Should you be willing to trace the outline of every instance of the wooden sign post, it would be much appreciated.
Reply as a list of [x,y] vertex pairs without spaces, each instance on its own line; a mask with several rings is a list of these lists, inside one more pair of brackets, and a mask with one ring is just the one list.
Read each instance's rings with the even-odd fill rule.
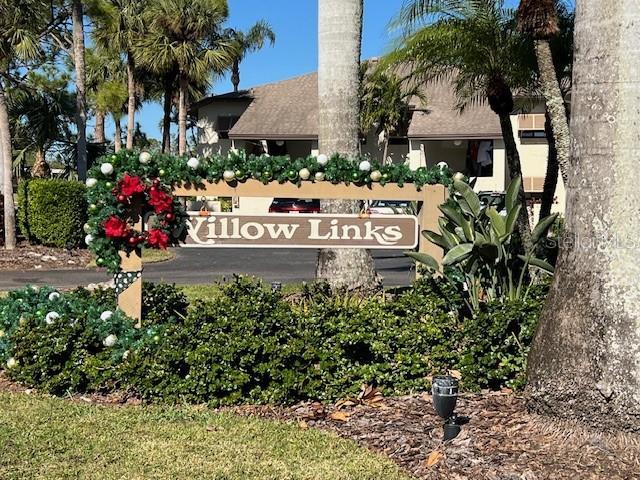
[[[191,247],[240,247],[244,246],[272,248],[396,248],[410,250],[419,242],[419,251],[431,255],[440,263],[443,255],[442,249],[431,243],[417,232],[425,229],[438,231],[439,207],[447,199],[447,189],[442,185],[425,185],[419,192],[412,183],[401,187],[395,184],[361,186],[320,182],[304,182],[300,184],[271,182],[266,185],[255,179],[250,179],[243,182],[232,182],[206,183],[200,186],[186,185],[178,186],[173,189],[174,196],[185,197],[207,196],[212,197],[264,197],[306,199],[393,200],[415,201],[420,203],[416,226],[414,217],[403,215],[380,215],[360,217],[356,215],[284,215],[280,214],[250,215],[211,214],[215,221],[210,221],[209,214],[201,220],[194,219],[190,228],[189,238],[184,246]],[[118,306],[129,316],[141,323],[142,287],[140,251],[128,254],[121,252],[123,274],[137,275],[118,296]],[[199,233],[206,220],[207,233]],[[223,218],[227,218],[227,223],[214,224]]]

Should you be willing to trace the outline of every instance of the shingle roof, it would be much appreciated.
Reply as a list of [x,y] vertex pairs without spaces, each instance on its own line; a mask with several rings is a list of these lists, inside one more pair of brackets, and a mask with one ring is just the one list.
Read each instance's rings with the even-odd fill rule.
[[502,137],[499,120],[496,114],[486,105],[470,105],[461,112],[456,108],[456,98],[451,84],[445,81],[430,82],[425,88],[425,92],[427,103],[426,107],[414,111],[408,131],[408,138],[442,139],[459,138],[484,138],[489,139]]
[[229,138],[259,138],[264,139],[293,138],[316,139],[318,134],[318,111],[317,74],[313,73],[279,82],[256,87],[252,91],[254,99],[245,112],[229,132]]
[[[247,109],[229,132],[229,137],[237,139],[316,139],[318,135],[318,112],[317,73],[313,73],[257,87],[235,94],[226,94],[214,96],[192,105],[193,109],[216,100],[243,99],[253,99]],[[425,87],[427,102],[427,107],[417,105],[412,117],[408,132],[408,138],[440,139],[459,138],[502,138],[498,117],[485,105],[471,105],[461,114],[456,107],[456,100],[451,85],[443,81],[429,84]]]

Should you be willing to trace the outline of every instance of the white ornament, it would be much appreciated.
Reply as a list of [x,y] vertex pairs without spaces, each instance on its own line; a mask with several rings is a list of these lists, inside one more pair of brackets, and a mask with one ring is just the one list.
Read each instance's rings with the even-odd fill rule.
[[107,321],[112,317],[113,313],[112,311],[108,311],[108,310],[101,313],[100,318],[103,321]]
[[84,240],[86,245],[92,244],[90,243],[93,242],[94,238],[93,235],[89,234],[87,234]]
[[144,151],[140,153],[139,157],[139,161],[140,163],[145,165],[149,163],[150,163],[152,157],[150,153],[145,151]]
[[463,173],[459,172],[458,172],[454,174],[453,179],[456,181],[463,181],[465,180],[465,176]]
[[309,179],[311,174],[309,170],[306,168],[302,168],[299,172],[299,177],[303,180],[307,180]]
[[370,177],[372,181],[377,182],[382,178],[382,175],[380,171],[378,170],[374,170],[376,171],[371,172]]
[[48,297],[49,301],[54,301],[60,298],[60,294],[57,292],[51,292]]
[[53,324],[60,316],[57,312],[53,311],[46,313],[45,320],[45,324],[49,325]]
[[100,167],[100,171],[105,175],[110,175],[114,170],[113,165],[110,163],[105,163],[102,163]]
[[5,334],[4,330],[0,330],[0,338],[2,338],[6,335]]
[[108,347],[112,347],[116,344],[117,340],[117,336],[113,334],[111,334],[107,336],[103,341],[104,346]]
[[370,171],[371,167],[371,165],[369,161],[368,160],[364,160],[359,163],[359,170],[364,172],[369,171]]
[[316,159],[318,164],[322,166],[325,166],[328,162],[329,159],[328,158],[326,154],[319,154]]
[[315,175],[315,180],[319,182],[324,181],[325,179],[325,173],[323,172],[317,172]]
[[89,224],[85,223],[83,227],[84,232],[88,234],[89,233],[91,232],[91,226]]
[[89,188],[90,188],[94,187],[97,183],[97,179],[93,178],[87,178],[86,182],[86,186]]
[[8,369],[10,369],[15,367],[18,365],[18,361],[13,357],[12,357],[8,359],[6,364]]
[[235,172],[231,170],[225,170],[223,173],[223,177],[225,181],[229,182],[233,180],[235,177]]
[[437,167],[441,169],[442,170],[448,168],[448,164],[446,162],[442,161],[437,164]]
[[187,161],[187,165],[192,169],[194,169],[194,170],[198,168],[200,164],[200,162],[197,158],[193,157]]

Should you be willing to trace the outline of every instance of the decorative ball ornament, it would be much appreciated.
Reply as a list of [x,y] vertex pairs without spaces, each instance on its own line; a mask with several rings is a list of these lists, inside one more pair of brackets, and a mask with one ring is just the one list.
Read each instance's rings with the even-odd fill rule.
[[165,171],[164,169],[160,169],[158,173],[159,176],[162,177],[164,176],[166,172]]
[[56,320],[60,318],[60,316],[57,312],[53,311],[46,313],[45,320],[45,324],[49,325],[53,324]]
[[235,172],[231,170],[225,170],[223,173],[223,177],[225,181],[229,182],[234,180],[235,178]]
[[103,321],[107,321],[113,316],[113,312],[108,310],[105,311],[100,314],[100,319]]
[[48,297],[48,300],[52,302],[57,300],[60,298],[60,294],[57,292],[51,292]]
[[329,159],[327,155],[325,154],[319,154],[316,158],[317,163],[322,166],[325,166],[328,162]]
[[144,151],[140,153],[139,158],[139,162],[144,165],[149,164],[152,158],[151,154],[149,152],[145,151]]
[[110,163],[109,163],[106,162],[101,164],[100,169],[101,173],[105,175],[109,175],[113,173],[114,169],[113,165]]
[[86,222],[83,226],[83,231],[88,234],[91,233],[92,229],[91,226],[87,223]]
[[360,180],[360,173],[356,172],[353,172],[351,176],[353,181],[357,181]]
[[365,172],[367,172],[371,170],[371,164],[368,160],[364,160],[359,163],[359,170]]
[[446,162],[442,161],[438,163],[437,166],[439,168],[442,170],[448,168],[448,164]]
[[198,158],[194,157],[191,157],[187,162],[187,166],[192,169],[194,170],[198,168],[200,166],[200,162]]
[[370,179],[374,182],[378,182],[380,181],[382,177],[382,173],[378,170],[373,170],[370,175]]
[[300,179],[304,180],[308,180],[309,179],[311,174],[309,170],[307,168],[303,168],[299,171],[299,175]]
[[104,259],[99,257],[99,258],[96,259],[96,264],[97,266],[101,266],[104,265]]
[[84,240],[86,245],[88,245],[93,242],[94,238],[93,235],[89,234],[87,234]]
[[317,172],[315,175],[315,180],[319,182],[324,181],[325,179],[325,173],[323,172]]
[[111,347],[112,347],[116,344],[117,340],[117,336],[113,334],[109,334],[103,341],[103,345],[110,348]]
[[112,182],[107,182],[106,181],[105,186],[107,189],[111,189],[113,186]]
[[85,183],[88,188],[93,188],[97,183],[97,179],[93,178],[87,178]]
[[465,180],[465,176],[464,174],[460,172],[456,172],[453,177],[453,180],[456,181],[463,181]]
[[11,369],[16,367],[18,365],[18,361],[13,357],[11,357],[7,360],[6,367],[7,365],[7,369]]

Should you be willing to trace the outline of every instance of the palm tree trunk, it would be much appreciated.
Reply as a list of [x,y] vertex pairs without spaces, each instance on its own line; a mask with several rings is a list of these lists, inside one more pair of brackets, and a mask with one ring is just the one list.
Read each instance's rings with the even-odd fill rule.
[[[519,177],[523,179],[520,159],[513,133],[513,126],[511,120],[510,111],[503,111],[498,114],[500,122],[502,135],[504,139],[506,160],[509,171],[509,176],[511,180]],[[524,183],[522,180],[518,196],[518,201],[521,205],[520,213],[517,222],[518,229],[523,246],[526,252],[531,249],[531,230],[524,188]]]
[[568,181],[568,175],[570,160],[570,135],[564,99],[560,88],[555,69],[551,49],[548,40],[535,40],[535,49],[540,75],[539,79],[542,92],[546,102],[547,111],[551,121],[551,125],[557,151],[557,159],[565,186]]
[[239,60],[235,59],[233,64],[232,67],[232,71],[231,80],[234,88],[234,92],[239,92],[240,77]]
[[9,119],[5,95],[4,86],[0,84],[0,146],[2,150],[3,162],[3,178],[4,220],[4,227],[5,249],[12,250],[16,248],[16,236],[15,207],[13,193],[13,175],[12,156],[11,135],[9,127]]
[[121,150],[122,146],[122,131],[120,122],[120,118],[115,115],[113,116],[115,128],[114,137],[114,151],[117,153]]
[[187,150],[186,132],[187,128],[187,106],[188,84],[188,80],[186,76],[180,73],[179,84],[179,97],[178,120],[179,129],[178,142],[178,155],[184,155]]
[[73,47],[76,78],[76,115],[77,137],[77,167],[79,180],[85,181],[87,172],[87,159],[86,126],[87,113],[86,102],[86,87],[85,54],[82,0],[73,0],[72,12],[73,34]]
[[637,44],[637,26],[640,22],[640,8],[635,0],[604,2],[597,0],[578,0],[576,4],[575,37],[571,122],[572,146],[564,240],[561,245],[555,277],[531,349],[528,366],[528,393],[530,407],[539,412],[587,423],[599,430],[640,431],[640,296],[638,292],[640,273],[637,242],[640,220],[637,210],[640,200],[636,171],[640,162],[640,132],[637,122],[640,105],[640,51]]
[[48,178],[51,174],[51,170],[49,166],[46,161],[44,149],[38,147],[35,152],[35,160],[31,170],[32,177],[37,178]]
[[[319,49],[318,82],[319,104],[319,151],[330,156],[336,153],[352,157],[357,156],[359,149],[359,104],[358,91],[362,20],[362,0],[319,0]],[[379,283],[372,258],[368,250],[340,249],[338,250],[321,250],[317,262],[317,278],[326,280],[333,289],[363,290],[377,288]],[[321,201],[323,211],[333,213],[359,213],[359,202],[342,200]]]
[[132,53],[128,53],[127,58],[127,83],[128,89],[127,126],[126,149],[133,149],[133,144],[135,129],[135,118],[136,100],[135,95],[134,62]]
[[173,98],[173,89],[170,81],[166,81],[165,83],[163,113],[163,127],[162,131],[163,135],[162,140],[162,152],[168,155],[171,151],[171,114]]
[[95,114],[95,120],[94,137],[96,143],[105,143],[105,116],[104,112],[96,111]]
[[547,112],[545,124],[545,130],[548,142],[548,156],[547,165],[541,200],[541,206],[539,216],[540,220],[550,215],[557,185],[559,169],[555,139],[551,130],[551,121]]

